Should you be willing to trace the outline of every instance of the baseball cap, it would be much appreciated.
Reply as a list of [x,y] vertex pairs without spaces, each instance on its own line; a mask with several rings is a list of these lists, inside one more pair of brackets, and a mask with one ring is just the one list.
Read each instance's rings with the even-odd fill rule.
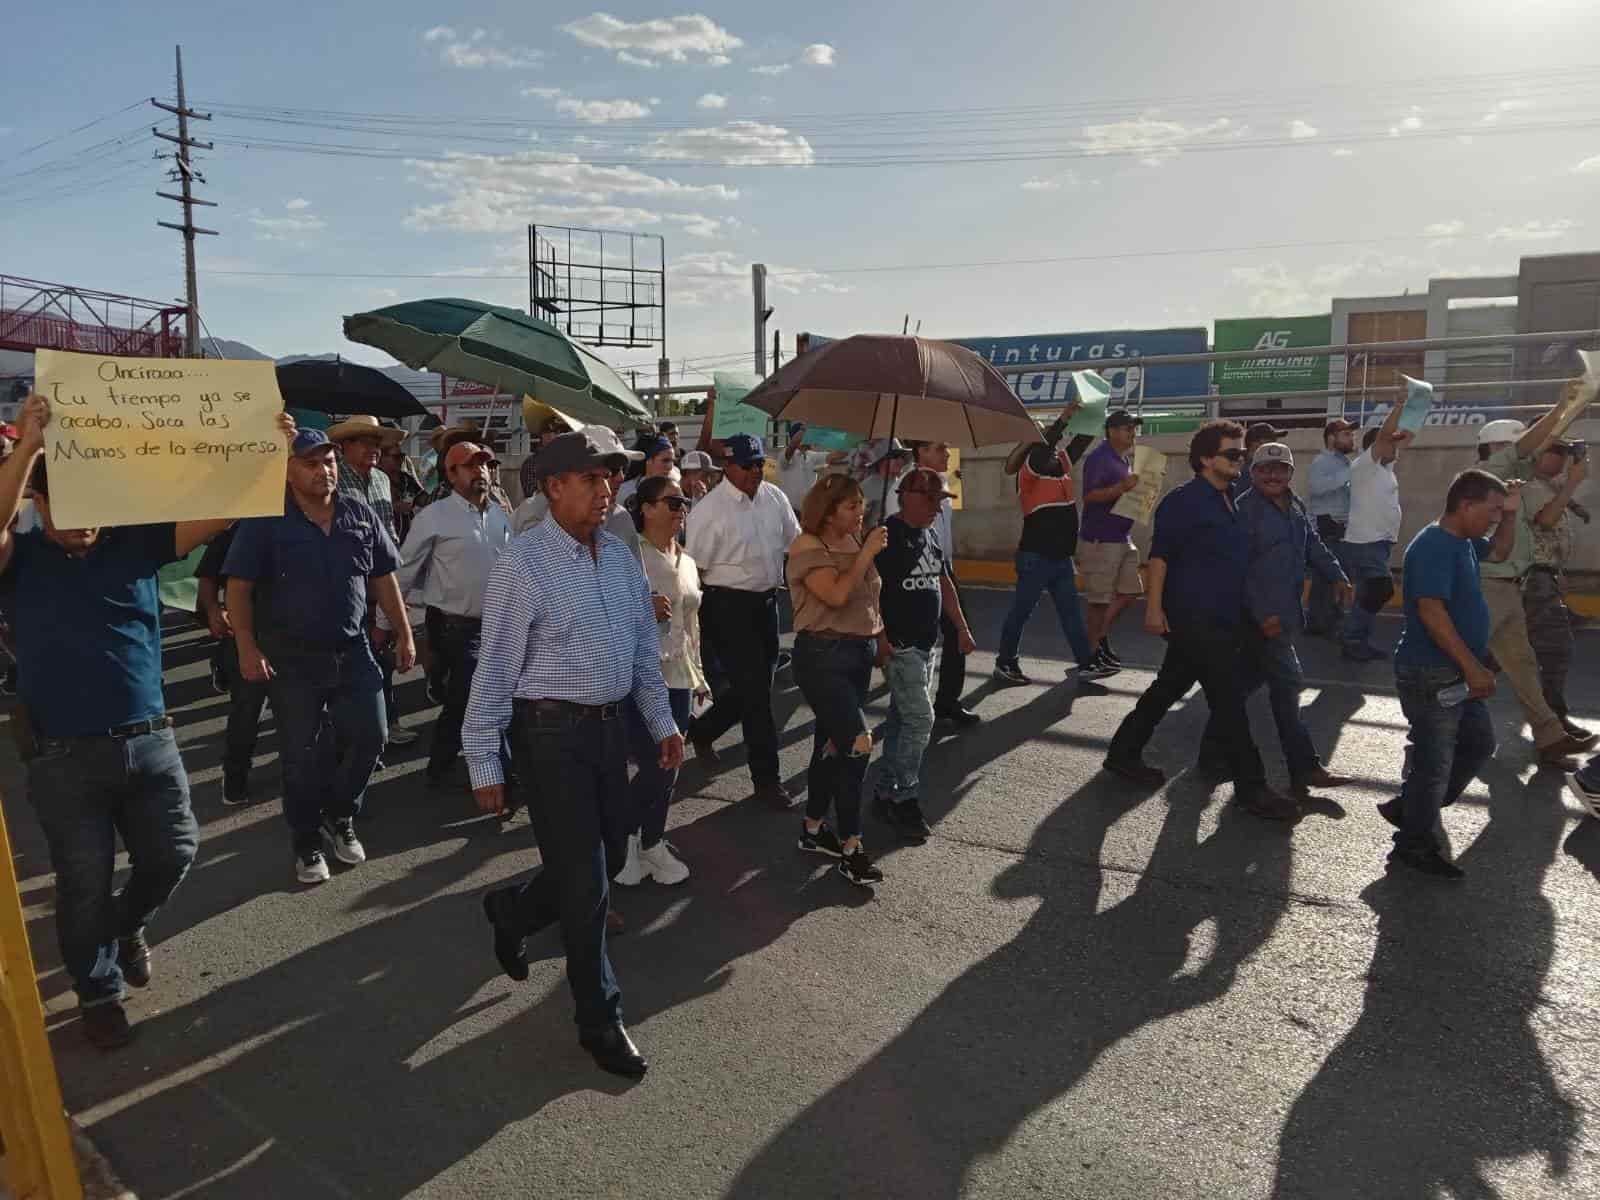
[[1325,439],[1336,433],[1355,430],[1360,427],[1355,423],[1341,418],[1333,418],[1325,423],[1323,435]]
[[728,460],[741,467],[751,467],[764,462],[766,457],[761,439],[757,436],[749,434],[736,434],[724,440]]
[[13,424],[10,423],[0,424],[0,435],[6,438],[14,441],[20,439],[20,434],[18,428]]
[[672,446],[669,440],[663,436],[655,436],[644,441],[640,442],[636,448],[645,458],[650,458],[664,451],[672,451]]
[[1258,447],[1251,462],[1252,469],[1272,464],[1282,464],[1293,470],[1294,460],[1290,447],[1280,442],[1268,442]]
[[875,466],[886,458],[907,456],[910,452],[901,441],[895,438],[879,438],[869,442],[866,457],[868,466]]
[[625,449],[616,433],[610,429],[603,426],[588,426],[583,430],[595,444],[603,455],[621,455],[626,462],[642,462],[646,456],[641,450],[630,451]]
[[1108,415],[1104,423],[1106,429],[1121,427],[1134,427],[1142,425],[1142,418],[1134,415],[1124,410],[1120,409],[1112,412]]
[[707,471],[715,469],[710,455],[703,451],[695,450],[684,454],[681,465],[681,470],[685,472],[692,471]]
[[1500,419],[1488,422],[1480,428],[1477,437],[1477,444],[1482,445],[1504,442],[1514,442],[1520,439],[1527,430],[1522,422],[1512,419]]
[[913,468],[904,475],[897,484],[896,491],[902,495],[907,492],[920,492],[941,498],[954,497],[955,493],[949,491],[939,473],[930,468]]
[[621,451],[604,449],[593,428],[584,431],[559,435],[541,449],[536,461],[537,476],[541,481],[560,474],[585,471],[601,465],[611,471],[622,470],[627,458]]
[[1245,442],[1267,440],[1275,441],[1287,436],[1288,430],[1275,427],[1267,422],[1257,422],[1248,426],[1245,437]]
[[468,441],[457,443],[450,448],[445,458],[445,470],[448,471],[464,463],[470,463],[474,465],[485,462],[494,462],[493,453],[481,445]]
[[291,451],[294,457],[304,457],[326,448],[331,449],[333,444],[324,431],[319,429],[299,429],[293,441]]

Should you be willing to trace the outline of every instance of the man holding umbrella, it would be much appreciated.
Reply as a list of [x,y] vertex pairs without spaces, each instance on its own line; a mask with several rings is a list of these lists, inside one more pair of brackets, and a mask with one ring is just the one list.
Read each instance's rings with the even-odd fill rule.
[[702,640],[726,673],[730,686],[707,711],[691,722],[688,735],[699,757],[714,766],[718,760],[712,743],[736,724],[742,724],[756,796],[783,810],[793,801],[779,779],[777,736],[771,694],[778,656],[777,588],[782,584],[785,553],[802,531],[790,502],[778,488],[763,480],[765,453],[760,437],[739,433],[726,440],[725,479],[691,510],[687,525],[686,550],[700,568],[704,587],[701,615]]

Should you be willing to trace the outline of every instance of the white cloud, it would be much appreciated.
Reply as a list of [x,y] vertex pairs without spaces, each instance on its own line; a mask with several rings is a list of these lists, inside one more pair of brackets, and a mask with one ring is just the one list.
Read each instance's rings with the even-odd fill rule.
[[735,121],[713,128],[691,129],[662,134],[646,146],[644,154],[657,158],[712,161],[731,166],[760,165],[810,165],[815,157],[812,147],[805,137],[778,126],[750,121]]
[[1422,128],[1424,123],[1421,115],[1423,111],[1420,107],[1414,105],[1409,108],[1408,114],[1397,123],[1389,128],[1388,132],[1390,137],[1399,137],[1402,133],[1413,132]]
[[614,52],[619,61],[638,66],[654,66],[661,61],[686,62],[697,59],[712,65],[725,65],[729,52],[743,46],[743,41],[702,14],[687,14],[635,22],[623,21],[605,12],[596,12],[560,27],[583,45]]
[[1466,223],[1458,218],[1444,221],[1432,223],[1424,227],[1424,234],[1430,237],[1449,238],[1461,235],[1466,229]]
[[[692,307],[723,304],[748,296],[750,268],[748,259],[727,251],[700,251],[674,256],[670,266],[674,303]],[[794,294],[808,293],[845,294],[851,291],[850,287],[822,273],[769,263],[768,289]]]
[[1416,270],[1421,265],[1409,258],[1369,252],[1354,260],[1323,264],[1304,270],[1292,271],[1279,262],[1255,266],[1234,266],[1229,273],[1230,281],[1249,290],[1248,306],[1253,313],[1267,315],[1327,308],[1332,297],[1355,286],[1394,287],[1393,280]]
[[564,95],[564,89],[558,87],[538,86],[530,86],[522,89],[521,94],[526,97],[532,97],[552,100]]
[[1495,124],[1502,115],[1508,112],[1525,110],[1534,107],[1533,101],[1525,99],[1510,99],[1499,101],[1481,120],[1481,124]]
[[1340,158],[1346,158],[1355,156],[1356,152],[1354,149],[1347,147],[1338,147],[1331,151],[1332,156]]
[[1134,119],[1084,127],[1084,139],[1078,145],[1091,155],[1124,154],[1136,155],[1144,165],[1157,166],[1179,153],[1183,145],[1206,138],[1219,136],[1238,137],[1246,130],[1225,117],[1205,124],[1190,126],[1149,116]]
[[708,239],[722,236],[741,227],[741,222],[732,217],[715,217],[700,213],[668,213],[664,215],[666,220],[680,225],[685,233],[689,236]]
[[1059,179],[1037,178],[1031,178],[1024,181],[1020,186],[1025,191],[1048,192],[1060,190],[1062,185]]
[[289,211],[300,211],[309,208],[311,202],[303,198],[295,198],[288,201],[285,206]]
[[784,63],[782,64],[772,64],[752,67],[750,72],[764,76],[778,76],[791,70],[792,64]]
[[1298,140],[1313,138],[1318,135],[1318,128],[1301,119],[1294,119],[1289,126],[1289,135],[1291,139]]
[[557,100],[555,106],[557,110],[585,123],[598,124],[637,119],[649,115],[649,107],[636,101],[624,99],[610,100],[580,100],[569,96]]
[[257,240],[268,241],[303,242],[310,236],[326,228],[326,222],[319,216],[311,215],[268,217],[259,209],[251,209],[246,216],[255,230]]
[[1560,219],[1547,222],[1536,220],[1529,220],[1517,225],[1507,225],[1499,227],[1488,236],[1493,240],[1518,241],[1538,241],[1558,239],[1579,228],[1579,223],[1569,219]]
[[1596,155],[1580,161],[1572,167],[1572,172],[1581,174],[1600,173],[1600,155]]
[[482,28],[460,33],[450,26],[435,26],[421,35],[424,43],[438,46],[441,61],[450,66],[469,69],[490,68],[525,68],[538,66],[545,57],[544,52],[536,49],[502,44]]
[[728,227],[727,219],[691,214],[668,214],[615,203],[618,198],[673,202],[699,200],[730,201],[738,198],[738,190],[719,184],[691,185],[625,167],[600,167],[585,162],[576,155],[529,151],[503,155],[455,153],[441,159],[408,161],[416,179],[426,188],[446,196],[440,203],[414,206],[404,224],[419,231],[446,230],[471,233],[500,233],[521,229],[536,218],[567,223],[614,224],[624,226],[659,224],[663,219],[680,220],[694,236],[712,236]]
[[707,110],[720,110],[726,108],[728,101],[726,96],[715,93],[705,93],[696,102],[696,107]]
[[822,43],[807,45],[801,56],[801,62],[806,65],[817,66],[831,66],[835,64],[835,49],[830,45]]

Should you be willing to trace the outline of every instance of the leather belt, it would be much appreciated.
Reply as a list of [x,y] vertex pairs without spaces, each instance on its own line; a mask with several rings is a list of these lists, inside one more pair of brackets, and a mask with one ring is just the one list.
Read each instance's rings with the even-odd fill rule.
[[160,732],[174,726],[174,720],[169,716],[163,715],[158,717],[142,721],[111,727],[102,732],[58,737],[45,733],[40,734],[40,741],[67,741],[101,737],[119,740]]
[[624,701],[612,702],[600,705],[588,705],[570,701],[545,698],[533,699],[517,698],[514,702],[514,709],[545,715],[556,715],[577,718],[595,717],[603,721],[619,719]]

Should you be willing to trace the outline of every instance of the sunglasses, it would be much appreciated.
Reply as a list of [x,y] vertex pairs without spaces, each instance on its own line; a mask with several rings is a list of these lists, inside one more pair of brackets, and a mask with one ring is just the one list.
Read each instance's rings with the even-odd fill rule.
[[682,496],[670,496],[662,498],[654,502],[666,504],[674,512],[686,511],[691,508],[692,502],[689,498]]
[[1222,457],[1233,463],[1242,462],[1246,456],[1246,452],[1238,447],[1218,451],[1218,456]]

